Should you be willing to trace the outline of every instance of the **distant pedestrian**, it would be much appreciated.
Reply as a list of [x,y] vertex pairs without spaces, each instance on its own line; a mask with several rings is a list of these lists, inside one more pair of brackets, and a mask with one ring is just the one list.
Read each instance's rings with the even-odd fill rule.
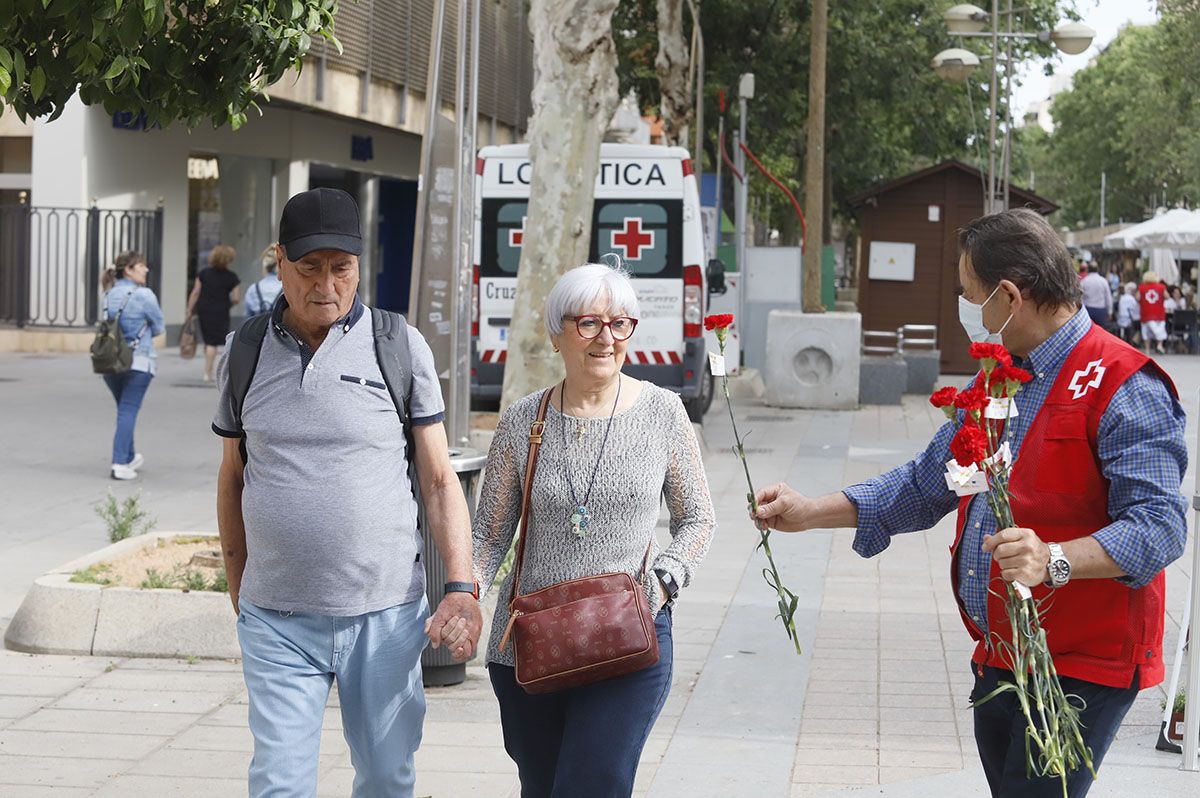
[[240,277],[229,269],[236,257],[235,249],[227,245],[217,245],[211,252],[208,259],[209,266],[198,273],[188,300],[187,315],[196,315],[200,323],[201,335],[205,345],[204,382],[211,382],[218,348],[223,344],[230,328],[230,308],[240,301],[239,290]]
[[1121,279],[1115,267],[1110,270],[1106,276],[1113,296],[1117,296],[1121,287],[1120,280]]
[[263,270],[265,276],[250,287],[246,292],[245,305],[247,317],[261,314],[269,311],[282,289],[282,283],[277,274],[277,258],[275,245],[271,245],[264,250],[260,257]]
[[1098,267],[1094,263],[1087,266],[1087,273],[1080,283],[1083,303],[1088,314],[1095,323],[1103,327],[1108,324],[1113,303],[1112,291],[1108,281],[1100,275]]
[[120,329],[134,350],[132,364],[129,370],[119,374],[104,374],[103,379],[114,398],[117,408],[116,428],[113,439],[110,475],[113,479],[131,480],[136,478],[138,470],[144,463],[144,456],[136,451],[134,433],[137,418],[146,393],[157,369],[157,360],[152,338],[165,330],[164,317],[154,292],[145,285],[149,269],[142,253],[130,251],[120,254],[102,276],[102,285],[105,291],[103,304],[105,317],[111,319],[120,314]]
[[1146,271],[1139,289],[1140,305],[1141,331],[1145,353],[1149,354],[1152,339],[1154,341],[1155,351],[1159,354],[1166,354],[1164,343],[1167,339],[1166,314],[1165,302],[1167,293],[1166,287],[1154,271]]
[[1117,320],[1121,338],[1131,345],[1135,343],[1136,337],[1136,326],[1140,321],[1140,309],[1137,283],[1129,282],[1124,287],[1124,292],[1118,300],[1117,313]]

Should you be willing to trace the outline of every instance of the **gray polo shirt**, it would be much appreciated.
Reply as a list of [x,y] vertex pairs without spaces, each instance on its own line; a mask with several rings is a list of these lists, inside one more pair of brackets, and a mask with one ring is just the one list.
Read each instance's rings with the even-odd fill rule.
[[[239,595],[262,608],[336,616],[360,615],[417,599],[424,591],[423,545],[416,526],[417,509],[408,479],[404,432],[376,361],[371,316],[357,300],[351,314],[334,324],[321,346],[313,352],[281,322],[285,302],[281,297],[263,343],[260,359],[242,408],[247,454],[242,502],[248,557]],[[408,326],[413,372],[410,412],[414,426],[441,422],[445,412],[431,349],[418,331]],[[227,355],[223,355],[218,367],[219,404],[213,423],[214,431],[226,437],[238,437],[229,399]]]

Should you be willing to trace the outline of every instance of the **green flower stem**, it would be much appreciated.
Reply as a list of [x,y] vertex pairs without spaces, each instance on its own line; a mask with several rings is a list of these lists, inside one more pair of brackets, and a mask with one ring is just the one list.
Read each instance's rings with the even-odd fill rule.
[[[798,603],[798,597],[783,585],[769,544],[770,530],[761,528],[755,525],[760,537],[759,547],[764,550],[770,567],[763,569],[764,580],[777,592],[779,615],[789,639],[793,642],[797,656],[802,653],[794,618]],[[758,506],[756,494],[750,473],[742,439],[738,431],[732,405],[728,384],[728,374],[722,375],[722,386],[735,440],[735,451],[741,461],[748,488],[748,499],[753,515],[757,518]],[[722,358],[725,350],[725,337],[719,330],[718,339]]]

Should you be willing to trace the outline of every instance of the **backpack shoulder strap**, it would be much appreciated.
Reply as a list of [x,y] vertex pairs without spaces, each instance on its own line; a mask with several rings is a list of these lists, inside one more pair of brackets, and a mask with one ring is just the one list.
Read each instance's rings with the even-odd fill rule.
[[228,354],[229,384],[229,392],[232,415],[235,421],[238,433],[242,433],[242,407],[258,364],[264,339],[271,320],[270,315],[263,314],[250,317],[241,324],[231,341]]
[[406,319],[403,315],[377,308],[371,308],[375,349],[377,362],[407,436],[411,429],[410,404],[412,389],[412,366]]

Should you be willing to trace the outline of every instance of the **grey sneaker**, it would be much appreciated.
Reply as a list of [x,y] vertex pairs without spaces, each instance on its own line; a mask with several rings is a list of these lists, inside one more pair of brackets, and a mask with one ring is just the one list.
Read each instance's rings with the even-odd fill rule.
[[137,473],[130,465],[118,464],[113,463],[111,467],[111,478],[118,480],[133,480],[137,478]]

